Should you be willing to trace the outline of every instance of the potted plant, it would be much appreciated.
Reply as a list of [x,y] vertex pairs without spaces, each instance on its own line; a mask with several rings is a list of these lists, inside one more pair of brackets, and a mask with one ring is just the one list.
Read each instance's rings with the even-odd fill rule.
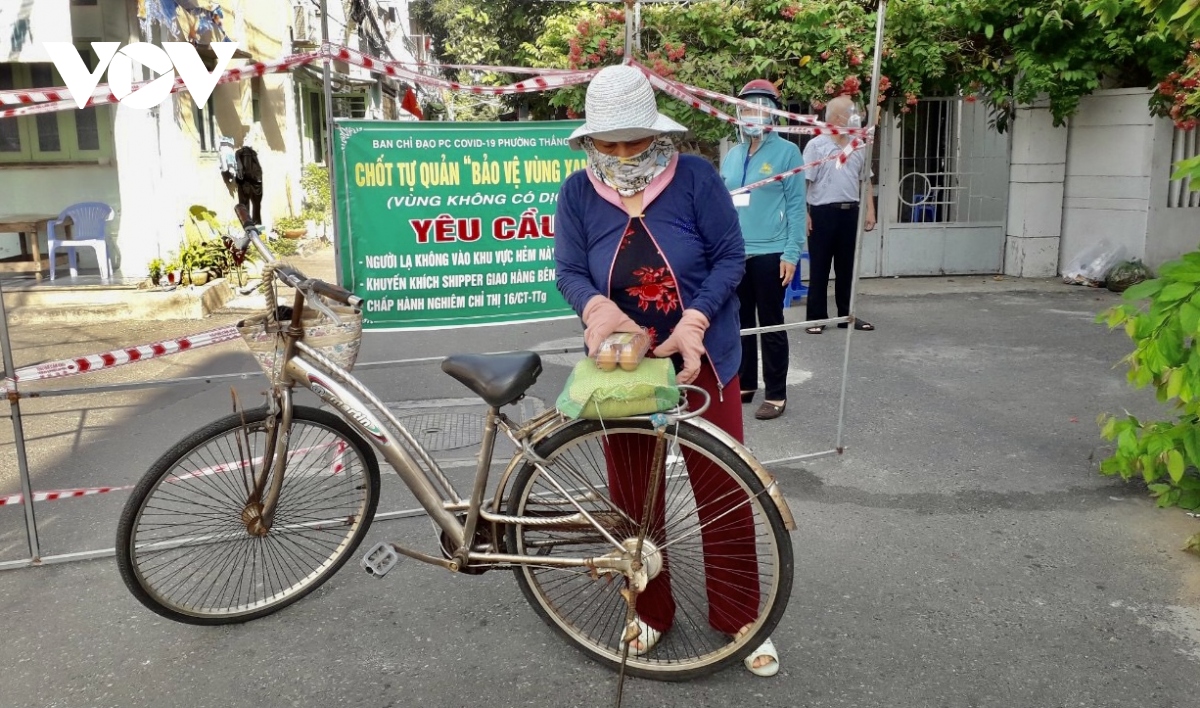
[[205,243],[200,241],[193,241],[185,246],[180,250],[179,257],[183,278],[193,285],[202,285],[207,282],[209,275]]
[[303,217],[299,216],[288,216],[277,219],[275,223],[275,229],[286,238],[296,239],[306,235],[307,231]]
[[148,265],[149,276],[152,283],[156,286],[160,285],[165,263],[159,258],[153,258]]
[[181,284],[181,272],[182,268],[178,256],[174,256],[168,261],[163,264],[163,274],[165,278],[164,288],[169,290],[174,288]]

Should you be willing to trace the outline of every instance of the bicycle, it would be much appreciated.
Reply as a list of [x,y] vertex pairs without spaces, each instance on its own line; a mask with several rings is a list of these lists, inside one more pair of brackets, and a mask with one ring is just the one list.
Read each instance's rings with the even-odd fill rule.
[[[606,420],[566,418],[553,409],[524,422],[513,421],[500,409],[521,399],[541,372],[540,357],[534,352],[446,357],[441,368],[484,400],[487,408],[475,479],[468,498],[461,497],[432,457],[372,392],[349,372],[361,335],[361,299],[336,285],[309,278],[273,258],[242,209],[237,210],[246,232],[234,248],[256,247],[267,261],[270,280],[295,289],[290,312],[271,290],[260,330],[275,343],[274,352],[256,352],[272,384],[265,406],[228,415],[185,437],[157,460],[135,488],[121,515],[116,542],[118,567],[125,585],[145,607],[172,620],[201,625],[243,622],[273,613],[315,590],[347,562],[367,532],[378,505],[380,477],[376,450],[392,465],[439,531],[440,556],[390,543],[376,544],[360,561],[368,572],[381,577],[407,557],[469,575],[509,567],[535,612],[558,633],[602,663],[648,679],[681,680],[711,673],[741,660],[771,634],[787,606],[792,580],[791,512],[773,478],[742,445],[699,416],[709,403],[650,416]],[[673,627],[644,655],[629,648],[639,633],[636,599],[658,575],[675,603]],[[641,471],[649,464],[647,490],[641,510],[613,499],[610,475]],[[714,608],[737,594],[750,621],[741,629],[714,630]],[[738,517],[753,522],[742,528],[741,553],[716,557],[704,545],[737,524]],[[514,453],[489,497],[487,493],[495,442],[501,433],[514,444]],[[296,386],[310,390],[333,412],[292,403]],[[338,346],[320,347],[329,328],[342,332]]]

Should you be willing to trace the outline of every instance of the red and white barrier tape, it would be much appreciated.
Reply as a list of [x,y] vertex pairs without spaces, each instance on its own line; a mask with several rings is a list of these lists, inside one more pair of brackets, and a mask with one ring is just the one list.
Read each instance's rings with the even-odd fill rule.
[[865,143],[859,143],[856,147],[853,140],[844,150],[796,168],[774,175],[770,177],[730,191],[731,196],[749,192],[753,190],[799,174],[804,171],[828,162],[837,160],[839,168],[845,163],[848,155],[847,150],[851,151],[864,147]]
[[[341,46],[323,45],[318,52],[291,56],[274,62],[261,62],[228,70],[218,79],[218,83],[228,83],[268,74],[289,72],[300,66],[328,58],[343,61],[371,71],[433,87],[486,95],[498,95],[534,92],[585,83],[599,70],[572,71],[568,70],[520,70],[525,73],[539,74],[533,78],[505,86],[489,86],[467,85],[423,74],[408,68],[400,62],[388,61]],[[46,113],[76,108],[70,91],[64,87],[49,89],[0,92],[0,105],[15,105],[19,107],[0,110],[0,118]],[[100,85],[88,100],[88,106],[114,103],[118,100],[107,85]],[[182,79],[177,77],[170,93],[176,93],[186,89]],[[518,67],[496,67],[495,70],[518,70]],[[135,88],[145,85],[149,81],[136,83]]]
[[[693,93],[683,84],[658,75],[640,63],[634,61],[629,63],[645,73],[652,85],[667,94],[685,103],[694,109],[732,125],[744,126],[749,124],[716,108]],[[792,133],[814,135],[864,135],[870,138],[874,133],[873,128],[848,128],[815,121],[820,125],[802,126],[781,126],[767,125],[761,126],[766,132]],[[714,92],[705,92],[707,95],[720,97],[727,102],[746,103],[740,99],[721,95]],[[808,118],[799,114],[785,114],[801,118]]]
[[17,370],[13,377],[0,381],[0,395],[13,389],[13,382],[21,383],[58,378],[111,368],[238,339],[240,335],[235,325],[227,325],[222,327],[175,339],[120,349],[107,352],[23,367]]
[[[0,91],[0,105],[15,105],[19,107],[0,110],[0,118],[28,115],[77,109],[70,90],[64,87],[59,88],[15,91]],[[226,70],[218,80],[218,84],[229,83],[276,73],[287,73],[298,67],[318,61],[323,57],[322,51],[291,56],[272,62],[259,62]],[[95,89],[88,101],[88,106],[102,105],[118,102],[117,98],[105,83]],[[177,76],[170,93],[177,93],[187,89],[181,78]],[[144,81],[133,85],[134,90],[150,82]]]
[[[40,502],[82,497],[114,492],[133,490],[134,484],[124,486],[96,487],[41,491],[35,491],[32,495],[34,503]],[[247,465],[261,463],[263,457],[259,456],[250,462],[240,461],[222,463],[170,478],[171,483],[210,476],[247,467]],[[335,445],[335,454],[330,467],[330,473],[335,476],[344,470],[343,456],[349,445],[340,439],[336,443],[330,442],[289,451],[289,458]],[[25,495],[19,493],[0,497],[0,506],[21,504]]]
[[[419,85],[483,95],[504,95],[537,92],[581,84],[589,81],[599,69],[583,70],[539,69],[526,67],[471,65],[445,65],[450,68],[464,68],[472,70],[535,74],[532,78],[504,86],[468,85],[420,73],[397,61],[389,61],[341,46],[325,44],[316,52],[294,55],[272,62],[260,62],[226,70],[216,83],[228,83],[275,73],[285,73],[326,58],[344,61],[372,72],[405,79]],[[16,106],[0,110],[0,118],[14,117],[68,110],[76,107],[70,91],[64,87],[0,92],[0,106]],[[746,125],[700,99],[708,98],[743,107],[763,107],[731,96],[666,79],[638,62],[630,62],[648,76],[659,88],[701,111],[734,125]],[[763,126],[767,131],[819,135],[872,135],[873,128],[848,128],[820,122],[815,115],[793,113],[769,108],[769,113],[807,124],[800,126]],[[119,101],[106,84],[94,90],[88,101],[89,106],[110,104]],[[176,77],[170,93],[183,92],[186,88],[181,77]],[[143,81],[132,86],[135,90],[151,82]]]
[[342,46],[328,46],[326,50],[333,59],[344,61],[372,72],[379,73],[434,87],[480,95],[500,95],[528,93],[580,84],[589,81],[599,69],[556,73],[546,73],[529,79],[504,86],[467,85],[445,79],[421,74],[405,67],[402,63],[384,60]]
[[[133,485],[117,487],[98,487],[34,492],[32,496],[34,502],[52,501],[62,499],[82,497],[118,491],[127,491],[132,489]],[[22,504],[24,494],[15,494],[6,496],[0,496],[0,506]]]
[[796,121],[822,129],[821,132],[804,131],[794,130],[795,126],[779,126],[772,128],[777,132],[803,132],[807,134],[848,135],[868,135],[874,132],[869,128],[855,128],[840,126],[821,121],[815,114],[799,114],[773,108],[691,85],[674,82],[684,90],[699,97],[717,100],[739,107],[752,108],[777,116]]

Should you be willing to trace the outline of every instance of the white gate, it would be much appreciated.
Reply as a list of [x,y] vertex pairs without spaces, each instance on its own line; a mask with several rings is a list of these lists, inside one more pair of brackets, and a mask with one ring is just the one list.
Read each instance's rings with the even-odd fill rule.
[[881,142],[878,208],[880,227],[865,236],[862,275],[905,276],[1002,272],[1009,173],[1009,137],[987,126],[987,108],[958,98],[920,100],[912,113],[885,118],[881,126]]

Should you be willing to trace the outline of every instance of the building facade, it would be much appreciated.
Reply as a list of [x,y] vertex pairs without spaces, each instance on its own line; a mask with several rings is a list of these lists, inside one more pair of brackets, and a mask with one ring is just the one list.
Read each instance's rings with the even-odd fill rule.
[[[264,172],[263,221],[268,227],[273,219],[302,212],[300,179],[304,165],[324,163],[325,109],[319,62],[302,70],[218,85],[204,106],[196,106],[187,92],[176,93],[159,106],[148,111],[115,104],[0,120],[0,212],[52,215],[79,201],[103,201],[117,211],[109,230],[110,258],[121,276],[144,276],[151,258],[169,259],[182,243],[184,218],[192,205],[211,207],[223,219],[231,219],[237,189],[221,175],[218,149],[223,138],[255,147]],[[239,47],[229,67],[275,60],[321,47],[318,0],[0,0],[0,91],[64,86],[42,44],[47,41],[72,42],[92,69],[96,62],[91,42],[190,41],[211,70],[215,64],[212,43],[232,40]],[[330,41],[377,55],[412,63],[423,48],[413,40],[405,3],[386,0],[329,1]],[[336,62],[333,68],[335,117],[411,118],[398,107],[408,86]],[[16,234],[0,234],[0,259],[20,253]],[[79,253],[84,268],[95,267],[94,256],[86,249]]]

